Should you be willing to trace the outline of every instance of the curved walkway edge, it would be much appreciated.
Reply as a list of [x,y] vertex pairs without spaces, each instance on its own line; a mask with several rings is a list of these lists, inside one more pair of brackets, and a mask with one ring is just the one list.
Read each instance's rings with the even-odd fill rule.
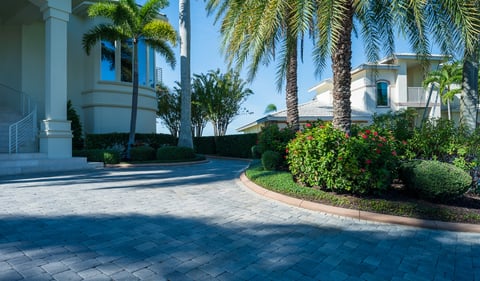
[[332,206],[291,197],[266,189],[254,183],[246,177],[245,173],[242,173],[239,180],[248,188],[259,195],[294,206],[314,211],[322,212],[340,216],[355,218],[361,220],[373,221],[378,222],[411,226],[431,229],[464,232],[480,233],[480,225],[464,223],[455,223],[420,219],[381,214],[370,212],[350,209]]

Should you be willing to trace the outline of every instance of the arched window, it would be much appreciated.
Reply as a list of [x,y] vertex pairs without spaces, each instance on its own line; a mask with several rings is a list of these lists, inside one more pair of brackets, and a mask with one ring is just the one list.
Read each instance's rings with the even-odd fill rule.
[[376,85],[376,102],[377,106],[381,107],[384,106],[389,106],[389,83],[385,81],[378,81]]

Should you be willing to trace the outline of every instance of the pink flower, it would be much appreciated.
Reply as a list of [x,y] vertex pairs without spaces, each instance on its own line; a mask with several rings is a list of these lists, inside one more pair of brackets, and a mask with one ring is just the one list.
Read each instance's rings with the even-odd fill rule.
[[380,149],[376,149],[375,151],[378,155],[379,153],[380,155],[381,151]]
[[365,132],[368,136],[371,132],[368,128]]
[[373,162],[369,159],[366,159],[365,162],[365,164],[369,165],[370,164]]
[[305,127],[306,126],[308,128],[312,127],[311,126],[311,124],[310,123],[306,123]]
[[345,133],[345,138],[349,139],[348,138],[350,137],[348,133]]
[[361,136],[363,139],[367,139],[367,135],[363,134]]
[[379,146],[377,147],[382,147],[384,145],[381,143],[376,144]]
[[378,132],[375,131],[373,134],[375,135],[373,136],[378,136]]
[[326,126],[323,125],[319,126],[320,129],[324,129],[325,127]]
[[402,143],[404,145],[408,144],[407,143],[407,141],[403,140]]
[[288,155],[289,151],[287,148],[285,151]]
[[393,156],[397,156],[397,152],[395,151],[396,150],[392,151],[392,154]]
[[307,136],[307,140],[313,140],[313,137],[311,136]]
[[365,173],[366,170],[363,168],[362,168],[359,170],[363,173]]

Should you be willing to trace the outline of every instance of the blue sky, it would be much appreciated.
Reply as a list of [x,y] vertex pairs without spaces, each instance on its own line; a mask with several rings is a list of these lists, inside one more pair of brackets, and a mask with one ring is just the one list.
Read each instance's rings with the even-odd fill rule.
[[[191,0],[191,27],[192,31],[191,44],[191,68],[192,74],[206,73],[210,70],[219,69],[226,72],[226,64],[223,56],[220,51],[221,38],[219,31],[219,25],[214,25],[214,16],[207,16],[205,9],[205,4],[203,0]],[[271,103],[275,104],[279,110],[285,109],[285,97],[284,90],[278,92],[275,82],[276,65],[275,62],[260,69],[255,79],[248,86],[254,93],[243,105],[254,114],[237,116],[228,128],[228,134],[237,134],[236,128],[263,117],[266,106]],[[299,103],[307,102],[314,97],[314,93],[308,93],[308,90],[323,80],[331,77],[330,61],[320,77],[315,77],[315,68],[311,60],[311,41],[305,41],[304,62],[298,65],[298,91]],[[163,81],[167,86],[173,87],[175,81],[180,81],[180,64],[173,70],[166,65],[164,59],[158,59],[157,63],[163,70]],[[170,5],[160,11],[167,15],[169,21],[178,31],[178,0],[170,0]],[[361,42],[353,38],[353,50],[352,67],[356,67],[365,61],[364,52]],[[403,40],[396,40],[397,52],[409,52],[410,50]],[[210,122],[204,130],[204,135],[213,135],[213,130]],[[159,126],[160,132],[168,133],[167,129]],[[179,59],[179,45],[175,49]],[[141,4],[146,0],[137,0]]]

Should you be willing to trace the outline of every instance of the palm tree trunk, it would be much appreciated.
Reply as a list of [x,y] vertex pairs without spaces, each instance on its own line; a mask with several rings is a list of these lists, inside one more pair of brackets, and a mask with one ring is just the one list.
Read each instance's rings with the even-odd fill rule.
[[129,137],[126,156],[127,159],[130,159],[130,155],[131,149],[135,142],[136,122],[137,117],[138,97],[138,58],[138,50],[137,46],[138,42],[136,38],[133,41],[133,77],[132,106],[131,111],[130,128]]
[[178,146],[193,148],[192,128],[191,121],[191,84],[190,61],[190,0],[179,0],[179,22],[180,44],[180,52],[181,60],[180,58],[181,76],[181,89],[182,93],[181,104],[181,120],[180,133],[178,142]]
[[286,96],[287,118],[287,125],[291,127],[294,131],[298,130],[300,126],[299,122],[298,99],[297,71],[298,63],[298,50],[297,52],[298,44],[298,38],[292,35],[291,27],[287,27],[288,53],[288,57],[286,77]]
[[464,58],[463,69],[462,89],[461,98],[460,119],[463,124],[472,132],[476,129],[477,120],[478,90],[478,82],[479,64],[478,47],[475,52],[470,52],[466,51]]
[[335,51],[332,55],[333,84],[333,126],[338,129],[350,134],[351,120],[351,103],[350,99],[351,93],[351,67],[352,47],[351,36],[353,24],[353,4],[352,0],[346,1],[345,14],[343,17],[343,25],[342,33],[335,47]]
[[286,77],[286,95],[287,117],[287,123],[293,130],[297,131],[299,128],[299,122],[298,99],[297,72],[297,42],[296,38],[292,40],[291,52],[288,59],[288,63]]

